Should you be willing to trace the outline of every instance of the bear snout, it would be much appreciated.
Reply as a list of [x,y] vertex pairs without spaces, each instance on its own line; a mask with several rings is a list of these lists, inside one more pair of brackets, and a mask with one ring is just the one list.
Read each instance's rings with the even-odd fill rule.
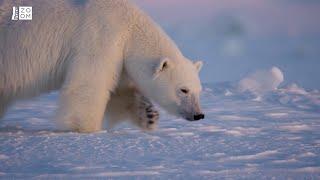
[[205,118],[205,115],[202,113],[194,115],[193,120],[196,121],[200,120]]
[[190,116],[185,118],[186,120],[191,121],[198,121],[205,118],[205,115],[202,113],[198,113],[200,114],[196,114],[190,117]]

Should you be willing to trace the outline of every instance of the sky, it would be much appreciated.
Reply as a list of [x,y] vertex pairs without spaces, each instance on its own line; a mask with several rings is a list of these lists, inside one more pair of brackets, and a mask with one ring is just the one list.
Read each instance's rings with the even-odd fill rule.
[[307,33],[320,33],[320,22],[318,19],[320,16],[320,1],[314,0],[233,0],[163,0],[159,1],[151,0],[136,0],[136,2],[149,12],[150,12],[152,16],[161,21],[168,20],[172,22],[189,21],[209,18],[223,14],[229,13],[241,18],[249,27],[250,33],[261,35],[273,33],[284,33],[293,36],[298,36]]
[[320,1],[314,0],[202,0],[134,0],[137,4],[153,18],[156,22],[160,24],[183,52],[185,56],[193,60],[203,60],[205,65],[201,73],[201,81],[207,83],[229,81],[236,81],[242,78],[242,77],[259,69],[268,69],[274,66],[279,67],[283,72],[285,76],[284,85],[295,83],[309,89],[320,89],[320,82],[317,77],[320,77],[320,22],[318,19],[320,16]]

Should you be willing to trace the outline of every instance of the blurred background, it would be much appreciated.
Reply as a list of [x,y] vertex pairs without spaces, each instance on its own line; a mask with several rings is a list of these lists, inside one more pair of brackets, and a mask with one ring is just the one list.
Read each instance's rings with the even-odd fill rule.
[[237,81],[249,73],[259,69],[267,69],[273,66],[277,66],[283,71],[285,80],[284,84],[295,83],[307,89],[320,89],[320,0],[314,0],[206,0],[163,0],[159,1],[151,0],[134,0],[139,6],[149,14],[152,18],[164,28],[167,33],[171,36],[187,57],[193,60],[203,60],[205,65],[201,73],[201,78],[204,83],[211,83],[227,81]]

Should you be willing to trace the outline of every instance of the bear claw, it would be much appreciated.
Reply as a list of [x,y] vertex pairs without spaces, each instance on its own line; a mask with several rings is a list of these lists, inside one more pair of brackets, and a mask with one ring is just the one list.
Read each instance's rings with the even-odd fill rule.
[[156,129],[157,127],[159,116],[159,114],[157,110],[156,111],[152,103],[145,97],[139,94],[137,94],[138,105],[137,103],[138,111],[137,110],[138,115],[138,120],[139,120],[138,124],[140,128],[144,130],[149,131]]
[[157,124],[159,117],[159,113],[151,107],[145,109],[144,118],[143,115],[140,119],[141,123],[140,121],[140,127],[144,130],[150,131],[156,129],[158,122]]

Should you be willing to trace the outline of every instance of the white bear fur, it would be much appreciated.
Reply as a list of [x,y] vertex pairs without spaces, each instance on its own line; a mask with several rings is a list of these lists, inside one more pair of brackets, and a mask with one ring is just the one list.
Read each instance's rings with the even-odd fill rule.
[[[0,119],[11,103],[18,99],[31,97],[54,90],[60,90],[59,106],[56,119],[61,128],[67,130],[74,130],[82,132],[93,132],[102,129],[102,122],[106,113],[109,118],[109,124],[113,124],[126,118],[134,119],[131,121],[144,129],[154,129],[154,126],[148,127],[136,114],[140,110],[136,102],[140,96],[153,100],[174,114],[178,114],[178,106],[182,106],[175,95],[177,84],[187,86],[193,93],[192,102],[187,103],[189,107],[181,107],[188,113],[200,112],[198,98],[201,88],[198,73],[201,67],[201,63],[194,64],[183,56],[171,39],[144,13],[126,0],[104,0],[84,1],[44,0],[18,1],[5,0],[1,1],[0,28]],[[21,5],[33,6],[33,21],[11,21],[11,7]],[[164,58],[174,70],[169,70],[161,77],[157,78],[155,74],[157,67]]]

